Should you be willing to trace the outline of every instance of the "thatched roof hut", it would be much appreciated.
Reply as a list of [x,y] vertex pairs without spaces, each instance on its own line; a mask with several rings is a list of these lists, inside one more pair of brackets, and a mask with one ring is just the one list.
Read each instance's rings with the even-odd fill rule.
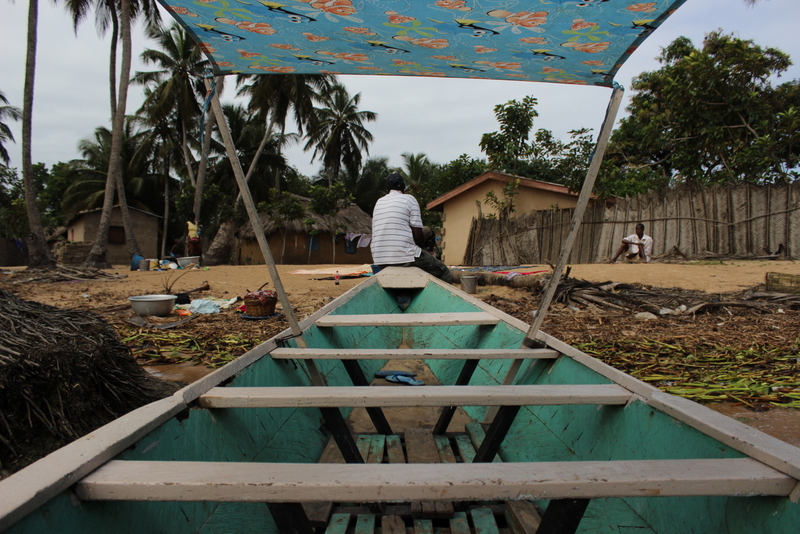
[[[372,218],[353,203],[340,209],[334,217],[321,217],[310,211],[306,217],[289,221],[285,224],[285,228],[279,228],[274,219],[268,213],[260,213],[259,218],[275,261],[280,264],[324,264],[333,263],[356,264],[371,263],[371,254],[368,247],[356,247],[354,253],[352,246],[348,247],[346,236],[371,234]],[[257,264],[264,263],[251,223],[249,221],[239,229],[238,261],[242,264]],[[299,197],[306,210],[310,199]],[[309,227],[305,224],[307,219],[314,219],[314,224]],[[336,236],[335,247],[331,236]]]

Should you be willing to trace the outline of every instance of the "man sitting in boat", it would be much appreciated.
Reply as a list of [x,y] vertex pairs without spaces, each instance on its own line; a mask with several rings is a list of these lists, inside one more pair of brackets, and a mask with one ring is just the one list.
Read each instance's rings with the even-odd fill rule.
[[371,250],[374,265],[379,268],[390,266],[411,266],[418,267],[446,282],[451,283],[453,278],[447,266],[421,247],[425,241],[419,204],[413,196],[405,193],[405,183],[401,174],[393,173],[387,177],[388,193],[377,201],[373,212]]
[[630,261],[640,259],[646,263],[650,263],[653,243],[652,237],[644,234],[644,225],[640,223],[635,226],[635,233],[628,236],[622,240],[621,244],[616,253],[609,263],[615,263],[618,258],[621,254],[625,253],[625,258]]

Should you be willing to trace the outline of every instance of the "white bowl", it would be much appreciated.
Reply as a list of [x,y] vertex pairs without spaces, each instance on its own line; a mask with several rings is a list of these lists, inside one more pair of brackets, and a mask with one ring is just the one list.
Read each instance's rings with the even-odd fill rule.
[[201,256],[190,256],[188,257],[178,257],[177,260],[178,265],[182,267],[190,264],[195,263],[195,264],[199,263],[200,257]]
[[142,316],[149,316],[149,315],[162,317],[170,315],[178,296],[174,295],[162,295],[148,295],[128,297],[134,312]]

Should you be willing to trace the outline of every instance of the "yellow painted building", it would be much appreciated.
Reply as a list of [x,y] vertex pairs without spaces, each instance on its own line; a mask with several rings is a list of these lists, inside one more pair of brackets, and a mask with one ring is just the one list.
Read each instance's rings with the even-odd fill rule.
[[520,182],[515,202],[515,215],[532,211],[556,208],[571,208],[576,206],[578,195],[570,192],[566,186],[511,175],[492,171],[488,171],[428,203],[427,210],[443,211],[442,250],[442,260],[449,265],[458,265],[462,263],[467,246],[472,219],[479,216],[479,211],[485,215],[496,212],[494,208],[484,202],[487,193],[493,190],[498,199],[503,199],[503,189],[512,179],[519,178]]

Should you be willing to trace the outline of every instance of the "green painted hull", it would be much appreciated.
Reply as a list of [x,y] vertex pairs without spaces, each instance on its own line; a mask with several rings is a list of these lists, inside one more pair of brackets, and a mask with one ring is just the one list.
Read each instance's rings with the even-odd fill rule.
[[[511,462],[716,458],[738,458],[746,455],[637,399],[627,406],[542,406],[522,407],[500,451],[501,459]],[[206,410],[189,406],[128,445],[112,458],[126,460],[316,463],[330,437],[316,408]],[[65,488],[10,525],[9,533],[62,532],[235,533],[278,533],[266,504],[195,502],[75,502],[67,483]],[[755,497],[655,497],[651,498],[593,499],[577,532],[594,533],[796,533],[800,524],[800,506],[785,498]],[[495,326],[345,327],[317,328],[310,319],[302,323],[309,348],[397,348],[402,342],[413,348],[518,348],[525,335],[525,325],[509,317]],[[188,401],[228,376],[227,386],[311,386],[303,361],[272,359],[265,353],[275,345],[270,341],[242,358],[248,363],[241,370],[234,366],[182,392]],[[524,362],[516,379],[518,384],[609,384],[616,375],[597,362],[594,370],[574,358],[563,356],[556,360]],[[332,314],[400,313],[392,294],[371,279],[326,308]],[[407,313],[480,311],[478,301],[430,281],[424,289],[416,292]],[[482,360],[470,383],[477,385],[497,385],[504,379],[512,360]],[[454,384],[464,362],[459,360],[426,360],[436,377],[445,385]],[[353,385],[340,360],[321,360],[317,365],[331,386]],[[365,360],[360,363],[367,377],[384,366],[387,360]],[[487,408],[467,406],[466,411],[475,421],[482,421]],[[17,475],[0,483],[0,490],[10,490]],[[548,501],[536,502],[545,509]]]

